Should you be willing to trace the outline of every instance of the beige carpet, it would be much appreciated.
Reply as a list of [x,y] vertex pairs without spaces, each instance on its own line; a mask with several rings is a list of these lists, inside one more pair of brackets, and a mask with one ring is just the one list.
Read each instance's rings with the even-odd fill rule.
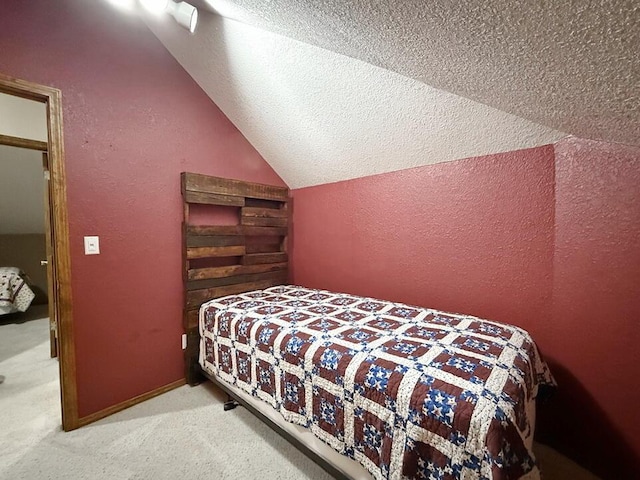
[[[0,317],[0,375],[7,377],[0,388],[0,479],[15,480],[65,479],[116,480],[141,479],[166,480],[211,479],[331,479],[329,475],[244,409],[240,407],[228,413],[222,410],[223,397],[210,383],[193,388],[185,386],[73,432],[65,433],[60,430],[59,395],[57,361],[49,358],[48,323],[47,318],[16,324],[7,322]],[[598,480],[594,476],[548,447],[538,445],[537,449],[545,480]]]

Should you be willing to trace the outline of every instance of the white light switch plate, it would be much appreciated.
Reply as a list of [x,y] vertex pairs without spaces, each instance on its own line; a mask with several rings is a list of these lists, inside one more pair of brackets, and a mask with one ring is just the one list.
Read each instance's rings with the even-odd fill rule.
[[182,349],[185,350],[187,346],[187,336],[186,334],[182,334]]
[[100,253],[99,244],[99,236],[85,236],[84,241],[85,255],[94,255]]

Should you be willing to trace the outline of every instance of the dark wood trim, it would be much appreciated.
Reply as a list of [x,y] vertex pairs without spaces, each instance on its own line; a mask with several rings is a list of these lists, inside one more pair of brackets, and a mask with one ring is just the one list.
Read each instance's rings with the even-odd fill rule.
[[73,326],[69,231],[67,204],[65,162],[63,140],[62,93],[58,89],[29,82],[0,74],[0,92],[7,93],[47,104],[48,148],[50,171],[51,204],[54,238],[54,252],[56,279],[58,290],[57,304],[59,361],[62,407],[62,423],[64,431],[72,430],[79,427],[76,376],[76,359]]
[[112,406],[79,419],[78,426],[81,427],[133,406],[187,384],[184,378],[153,390]]
[[352,480],[352,477],[348,476],[315,452],[283,428],[241,397],[237,396],[225,383],[214,376],[202,371],[204,376],[254,415],[274,431],[284,438],[295,447],[334,478],[338,480]]
[[3,145],[27,149],[45,152],[49,151],[48,150],[48,143],[36,140],[33,140],[24,138],[5,135],[0,134],[0,145]]

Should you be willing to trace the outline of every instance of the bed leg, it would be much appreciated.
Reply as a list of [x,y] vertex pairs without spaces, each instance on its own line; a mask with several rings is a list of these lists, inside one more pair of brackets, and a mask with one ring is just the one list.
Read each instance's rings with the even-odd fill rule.
[[227,395],[228,399],[224,404],[224,411],[228,411],[234,409],[238,406],[239,406],[239,403],[233,399],[230,395]]

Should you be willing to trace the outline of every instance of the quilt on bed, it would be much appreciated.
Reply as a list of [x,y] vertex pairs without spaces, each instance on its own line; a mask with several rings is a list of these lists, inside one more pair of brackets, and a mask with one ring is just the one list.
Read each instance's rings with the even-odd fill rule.
[[205,371],[265,401],[279,411],[287,421],[306,426],[331,447],[359,462],[376,478],[475,479],[512,479],[540,477],[532,452],[534,399],[540,384],[553,384],[553,379],[528,333],[519,328],[471,317],[348,295],[291,286],[284,286],[211,300],[200,308],[200,362]]
[[28,285],[23,274],[18,268],[12,267],[0,267],[0,314],[4,314],[18,312],[25,312],[28,308],[33,300],[35,295]]

